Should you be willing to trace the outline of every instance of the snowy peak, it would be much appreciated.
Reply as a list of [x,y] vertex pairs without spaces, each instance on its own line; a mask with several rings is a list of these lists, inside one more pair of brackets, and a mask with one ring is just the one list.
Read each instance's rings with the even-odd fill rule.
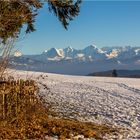
[[61,52],[61,50],[54,48],[50,48],[52,49],[46,50],[43,52],[43,55],[46,55],[47,58],[52,58],[59,57],[63,57],[63,52]]
[[122,59],[128,59],[136,56],[140,56],[140,47],[133,47],[129,46],[126,46],[122,47],[114,47],[110,48],[112,47],[104,48],[103,49],[106,53],[108,58],[111,59],[111,58]]
[[69,46],[70,47],[65,48],[64,50],[68,52],[73,52],[73,48]]
[[99,50],[101,50],[95,46],[91,45],[89,46],[84,49],[83,50],[84,53],[92,55],[90,54],[94,54],[100,52]]
[[97,50],[98,48],[94,45],[90,45],[84,49],[91,50]]
[[22,54],[20,51],[15,51],[13,56],[15,57],[19,57],[23,55]]
[[118,56],[119,52],[117,49],[112,49],[112,51],[108,53],[107,52],[107,56],[110,60],[112,58],[116,58]]
[[140,55],[140,48],[135,50],[134,50],[136,55]]
[[98,60],[105,59],[106,58],[106,54],[100,49],[98,48],[94,45],[91,45],[89,46],[84,49],[83,50],[82,52],[88,57],[92,58],[94,60]]
[[84,53],[89,54],[94,53],[98,51],[98,48],[92,45],[89,46],[84,49],[83,50]]
[[64,55],[66,57],[70,57],[71,58],[72,57],[73,58],[75,54],[75,49],[72,48],[72,47],[68,47],[63,49]]

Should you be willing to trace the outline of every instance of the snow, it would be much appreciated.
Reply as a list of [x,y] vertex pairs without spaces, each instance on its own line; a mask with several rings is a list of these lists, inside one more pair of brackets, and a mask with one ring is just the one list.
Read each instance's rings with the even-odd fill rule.
[[136,49],[135,51],[136,55],[139,55],[140,53],[140,49]]
[[135,63],[139,65],[140,65],[140,60],[137,60]]
[[[60,113],[61,115],[76,119],[83,121],[95,122],[101,124],[107,124],[112,126],[116,126],[124,129],[124,133],[119,134],[116,139],[119,140],[140,140],[140,79],[130,78],[113,78],[97,77],[75,76],[62,75],[47,73],[31,72],[21,71],[17,71],[13,72],[16,78],[30,78],[34,79],[38,82],[40,89],[40,94],[43,96],[47,103],[51,103],[55,111]],[[114,139],[110,135],[107,139],[109,140]],[[43,87],[46,86],[51,90],[47,90]]]
[[22,54],[20,51],[15,51],[14,54],[15,57],[19,57],[23,55]]
[[45,54],[47,58],[61,57],[63,57],[62,50],[59,50],[55,48],[50,48],[52,49],[46,50],[42,53]]
[[47,58],[47,60],[52,61],[56,61],[56,62],[61,60],[61,57],[57,56],[56,56],[52,58]]
[[78,56],[76,57],[84,57],[84,54],[80,53],[76,55]]
[[117,57],[119,52],[118,51],[117,49],[113,49],[111,53],[107,55],[109,59]]

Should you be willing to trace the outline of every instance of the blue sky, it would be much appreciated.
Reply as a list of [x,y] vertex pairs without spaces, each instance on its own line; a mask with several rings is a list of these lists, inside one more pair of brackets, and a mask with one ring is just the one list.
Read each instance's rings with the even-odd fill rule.
[[17,44],[18,49],[22,51],[25,54],[36,54],[43,53],[41,52],[52,47],[59,48],[64,48],[70,46],[77,49],[81,49],[89,45],[94,44],[98,47],[111,46],[123,46],[127,45],[136,46],[140,46],[140,1],[84,1],[81,6],[81,11],[78,17],[75,18],[70,24],[67,31],[63,28],[61,24],[58,20],[53,14],[48,12],[47,5],[41,10],[36,20],[35,27],[36,31],[28,35],[23,39],[19,40]]

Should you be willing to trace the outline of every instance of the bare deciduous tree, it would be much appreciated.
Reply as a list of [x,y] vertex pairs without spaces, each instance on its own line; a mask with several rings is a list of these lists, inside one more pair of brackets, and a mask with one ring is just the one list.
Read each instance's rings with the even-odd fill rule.
[[9,57],[14,46],[15,42],[16,39],[14,38],[8,38],[8,40],[4,43],[0,43],[0,58],[1,56],[0,61],[0,80],[2,80],[4,75],[4,73],[8,65],[9,59]]

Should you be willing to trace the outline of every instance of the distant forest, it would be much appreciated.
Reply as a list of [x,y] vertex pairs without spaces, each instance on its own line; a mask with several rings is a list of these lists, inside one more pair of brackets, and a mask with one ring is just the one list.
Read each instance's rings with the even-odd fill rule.
[[140,70],[110,70],[108,71],[97,72],[93,73],[87,75],[90,76],[96,76],[111,77],[121,77],[136,78],[140,78]]

